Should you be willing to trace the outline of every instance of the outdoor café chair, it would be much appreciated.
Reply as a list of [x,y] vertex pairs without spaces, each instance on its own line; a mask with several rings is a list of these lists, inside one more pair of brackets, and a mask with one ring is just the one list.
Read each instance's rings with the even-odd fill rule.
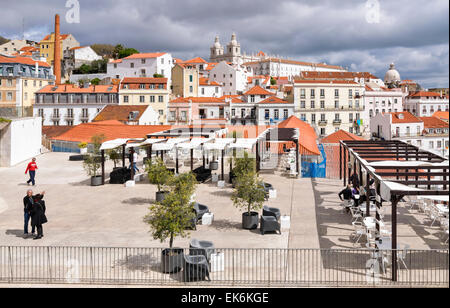
[[209,265],[207,260],[204,255],[184,255],[184,268],[183,266],[184,281],[190,281],[205,280],[207,277],[210,282],[209,269]]
[[277,220],[278,221],[281,215],[280,209],[266,206],[263,206],[263,216],[274,216]]

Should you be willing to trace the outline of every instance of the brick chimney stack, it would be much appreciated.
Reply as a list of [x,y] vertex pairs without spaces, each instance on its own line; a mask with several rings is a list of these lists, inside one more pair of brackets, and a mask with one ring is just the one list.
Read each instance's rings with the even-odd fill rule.
[[55,37],[54,56],[54,64],[55,84],[57,85],[61,84],[61,50],[60,29],[60,18],[58,14],[56,14],[55,17],[55,34],[54,32]]

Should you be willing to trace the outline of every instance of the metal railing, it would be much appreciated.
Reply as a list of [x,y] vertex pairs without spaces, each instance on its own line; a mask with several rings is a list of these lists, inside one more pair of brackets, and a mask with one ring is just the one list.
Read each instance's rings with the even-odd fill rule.
[[407,250],[406,254],[398,250],[398,281],[391,281],[392,274],[389,262],[390,256],[394,251],[378,251],[367,249],[235,249],[229,248],[179,249],[173,254],[161,253],[166,250],[159,248],[134,248],[92,247],[0,246],[0,283],[86,284],[141,284],[170,285],[247,286],[316,286],[345,287],[349,286],[370,287],[398,286],[411,287],[449,287],[449,255],[448,250]]

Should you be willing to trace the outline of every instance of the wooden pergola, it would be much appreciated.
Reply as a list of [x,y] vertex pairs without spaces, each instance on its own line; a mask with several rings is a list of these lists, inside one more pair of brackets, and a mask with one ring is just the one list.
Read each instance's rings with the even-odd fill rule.
[[343,179],[343,186],[347,185],[352,170],[357,173],[362,184],[363,173],[365,173],[366,209],[366,216],[370,216],[370,180],[373,179],[376,187],[377,196],[376,201],[376,219],[377,241],[379,235],[380,227],[378,222],[380,219],[379,210],[382,206],[382,201],[390,201],[392,205],[392,248],[392,280],[397,282],[397,203],[405,196],[440,196],[449,194],[449,168],[448,160],[438,155],[401,141],[340,141],[340,179]]

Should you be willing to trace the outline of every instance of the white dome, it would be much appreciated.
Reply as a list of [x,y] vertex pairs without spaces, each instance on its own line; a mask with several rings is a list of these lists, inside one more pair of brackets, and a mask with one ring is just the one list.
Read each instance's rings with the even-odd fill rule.
[[399,73],[395,68],[395,67],[394,63],[391,63],[390,66],[389,70],[386,73],[384,78],[384,82],[388,84],[394,82],[400,82],[401,80],[400,74]]
[[219,41],[219,36],[216,36],[215,39],[214,47],[217,48],[221,48],[221,45]]

